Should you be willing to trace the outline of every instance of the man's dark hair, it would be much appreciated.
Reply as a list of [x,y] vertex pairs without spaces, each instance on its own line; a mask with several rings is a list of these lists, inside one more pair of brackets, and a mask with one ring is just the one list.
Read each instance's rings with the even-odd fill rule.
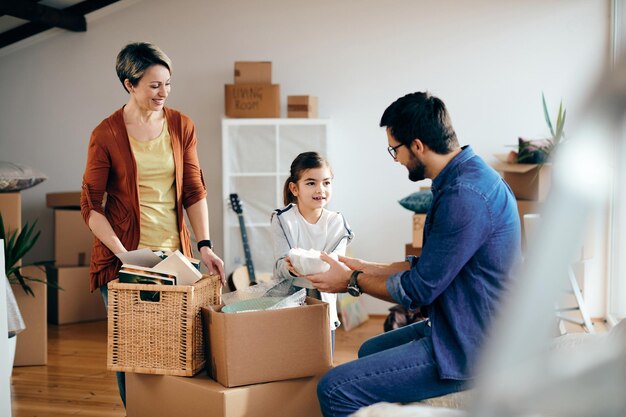
[[380,126],[389,128],[394,138],[404,145],[409,145],[415,139],[419,139],[433,151],[438,154],[446,154],[460,147],[448,113],[443,101],[427,92],[414,92],[398,99],[389,106],[384,112],[381,119]]

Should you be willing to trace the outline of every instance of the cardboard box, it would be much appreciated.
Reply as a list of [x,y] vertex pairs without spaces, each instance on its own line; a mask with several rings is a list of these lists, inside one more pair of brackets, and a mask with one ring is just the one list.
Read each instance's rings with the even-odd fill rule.
[[75,192],[68,192],[46,193],[46,206],[50,208],[80,208],[80,199],[81,191]]
[[407,243],[405,246],[405,257],[408,256],[421,256],[422,248],[420,247],[417,248],[412,245],[412,243]]
[[197,417],[322,417],[316,391],[318,378],[312,377],[232,388],[226,388],[203,374],[190,378],[170,376],[126,373],[127,411],[128,417],[170,417],[174,416]]
[[102,297],[98,291],[90,292],[89,279],[89,267],[49,267],[47,270],[47,278],[51,283],[55,283],[62,289],[56,289],[52,287],[48,287],[48,322],[54,324],[64,324],[89,321],[102,320],[106,319],[107,313]]
[[202,309],[205,332],[209,339],[207,356],[210,375],[224,386],[230,387],[323,374],[332,367],[328,304],[312,298],[307,298],[305,306],[274,310],[234,313],[221,313],[222,305]]
[[237,61],[234,65],[234,83],[237,84],[247,83],[262,84],[272,84],[272,63],[269,61]]
[[426,214],[413,214],[413,237],[412,246],[416,248],[421,248],[423,244],[423,239],[424,227],[426,219]]
[[[20,333],[17,339],[16,351],[13,366],[47,365],[47,284],[35,281],[28,281],[29,285],[33,291],[35,295],[34,297],[25,293],[19,284],[13,284],[12,288],[21,313],[27,329]],[[47,275],[44,270],[35,266],[22,267],[22,274],[25,276],[45,280]]]
[[62,267],[67,266],[89,266],[94,238],[93,234],[84,221],[80,211],[75,209],[54,209],[54,257],[56,266]]
[[280,86],[276,84],[225,84],[225,113],[227,117],[240,118],[276,118],[280,117]]
[[13,192],[9,193],[0,193],[0,212],[2,215],[3,221],[7,235],[16,230],[20,230],[22,225],[21,212],[21,194],[18,192]]
[[492,165],[495,169],[500,172],[504,179],[512,190],[516,198],[520,200],[525,200],[544,201],[549,192],[551,184],[551,176],[552,168],[550,163],[540,165],[534,164],[506,163],[506,155],[496,155],[498,161]]
[[305,96],[288,96],[287,101],[287,118],[318,118],[318,98],[315,96]]

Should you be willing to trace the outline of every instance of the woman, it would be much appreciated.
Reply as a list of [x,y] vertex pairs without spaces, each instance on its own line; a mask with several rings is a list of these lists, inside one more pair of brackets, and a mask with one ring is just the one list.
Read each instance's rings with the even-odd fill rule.
[[[116,68],[119,79],[129,95],[128,103],[100,123],[94,130],[90,139],[81,195],[81,209],[83,217],[95,236],[90,269],[90,291],[99,288],[107,303],[107,283],[115,278],[122,262],[115,255],[140,248],[149,248],[153,250],[181,250],[184,255],[192,256],[190,235],[184,221],[183,208],[185,209],[198,244],[201,258],[211,274],[219,274],[224,284],[223,261],[213,252],[209,232],[209,219],[206,198],[207,193],[197,156],[195,126],[189,117],[164,105],[170,91],[171,61],[159,48],[148,43],[130,43],[118,53]],[[124,373],[118,373],[118,383],[122,400],[125,404]]]

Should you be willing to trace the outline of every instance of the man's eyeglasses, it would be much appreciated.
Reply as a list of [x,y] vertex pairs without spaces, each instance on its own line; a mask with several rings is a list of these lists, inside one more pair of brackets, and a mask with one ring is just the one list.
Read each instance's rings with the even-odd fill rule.
[[397,153],[397,149],[405,144],[400,144],[394,147],[388,146],[387,149],[389,153],[393,159],[396,159]]

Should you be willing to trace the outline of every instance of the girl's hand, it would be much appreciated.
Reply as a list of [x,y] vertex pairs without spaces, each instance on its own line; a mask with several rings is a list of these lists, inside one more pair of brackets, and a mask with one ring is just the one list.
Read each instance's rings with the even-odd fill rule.
[[291,261],[289,256],[288,256],[284,258],[288,268],[288,270],[292,276],[297,277],[301,275],[295,270],[295,269]]
[[205,247],[200,248],[200,253],[202,261],[208,269],[209,274],[214,275],[219,275],[222,286],[226,285],[224,270],[224,263],[209,247],[205,246]]

